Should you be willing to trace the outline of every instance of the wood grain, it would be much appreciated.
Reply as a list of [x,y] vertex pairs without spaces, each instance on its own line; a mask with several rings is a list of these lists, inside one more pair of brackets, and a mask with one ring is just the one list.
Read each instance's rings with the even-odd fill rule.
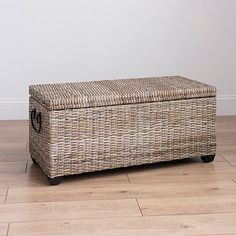
[[236,166],[236,154],[224,154],[223,157],[226,161],[230,163],[230,165],[235,166]]
[[26,151],[26,146],[28,138],[28,121],[0,121],[0,162],[16,162],[25,161],[29,155]]
[[27,222],[11,223],[8,236],[27,236],[31,235],[38,236],[44,235],[45,236],[75,236],[79,235],[88,236],[118,236],[122,235],[135,236],[170,236],[203,235],[232,234],[236,235],[236,213],[224,213],[220,214],[180,215],[162,216],[140,217],[129,217],[90,219],[73,220],[55,221]]
[[124,199],[156,197],[166,197],[189,196],[209,196],[216,195],[214,196],[223,195],[236,195],[236,185],[232,180],[220,181],[200,181],[191,182],[167,183],[126,184],[102,184],[98,185],[94,184],[89,186],[73,187],[66,186],[46,187],[10,188],[8,192],[7,203],[34,202],[66,201],[90,200],[105,199]]
[[7,236],[7,232],[9,223],[0,223],[0,236]]
[[229,195],[225,196],[195,196],[189,197],[183,196],[185,197],[166,198],[148,198],[138,199],[139,205],[141,209],[144,216],[149,215],[149,216],[154,215],[158,215],[181,214],[202,214],[206,212],[209,213],[232,213],[236,212],[236,195]]
[[217,151],[219,154],[224,156],[225,155],[229,155],[227,154],[234,155],[236,152],[236,145],[217,145]]
[[6,144],[0,143],[0,151],[1,149],[0,156],[0,162],[23,162],[28,160],[29,158],[29,153],[25,151],[26,146],[26,142],[19,144],[12,143],[8,143]]
[[1,162],[0,167],[0,173],[25,173],[25,172],[27,161],[22,161],[20,162]]
[[28,173],[24,174],[26,173],[0,173],[0,187],[4,187],[19,186],[17,187],[24,186],[44,186],[48,184],[46,177],[43,174],[39,175],[31,175]]
[[[0,173],[0,186],[5,187],[18,187],[35,186],[48,187],[48,181],[45,175],[42,170],[38,167],[35,166],[28,160],[27,173]],[[94,184],[115,183],[113,184],[120,183],[128,183],[129,181],[126,174],[124,170],[116,170],[110,171],[90,173],[81,175],[69,176],[64,178],[60,186],[82,186],[90,184]]]
[[195,159],[187,159],[179,160],[168,162],[159,163],[147,165],[130,167],[131,168],[127,168],[128,172],[130,173],[138,171],[142,171],[146,172],[149,170],[153,170],[158,173],[169,173],[168,169],[171,167],[172,172],[176,173],[177,174],[181,173],[187,170],[198,173],[201,172],[201,173],[212,172],[218,171],[223,172],[231,167],[229,163],[225,162],[218,162],[204,163],[197,158],[193,158]]
[[220,153],[216,153],[216,155],[214,161],[215,162],[225,162],[225,160],[221,154]]
[[[138,168],[132,168],[134,169],[127,172],[130,181],[133,183],[148,182],[146,183],[155,182],[163,182],[192,181],[196,181],[200,179],[203,179],[207,181],[213,181],[236,178],[236,173],[234,169],[227,163],[218,162],[208,163],[199,163],[201,162],[193,163],[190,162],[186,163],[182,163],[182,165],[174,165],[172,168],[171,163],[166,163],[159,166],[161,167],[151,168],[144,168],[146,167]],[[171,166],[171,171],[168,171],[168,166]]]
[[100,201],[64,202],[37,203],[8,204],[0,205],[0,222],[8,222],[27,221],[44,220],[48,220],[55,219],[53,220],[70,219],[88,218],[105,217],[110,217],[133,216],[140,216],[141,214],[139,208],[135,199],[130,199],[124,200],[115,200],[111,201],[107,200]]
[[0,187],[0,204],[3,204],[5,201],[8,188],[4,188]]
[[[32,174],[27,173],[25,174],[8,174],[10,173],[2,174],[0,172],[0,186],[4,187],[8,186],[13,187],[13,186],[18,187],[33,186],[37,186],[48,187],[48,181],[44,173],[37,174],[31,173]],[[87,180],[85,176],[81,177],[75,176],[67,178],[64,179],[61,185],[64,186],[78,186],[97,183],[99,186],[99,184],[108,183],[128,183],[128,181],[127,176],[123,173],[114,173],[114,175],[110,174],[101,174],[95,173],[97,174],[87,176]]]

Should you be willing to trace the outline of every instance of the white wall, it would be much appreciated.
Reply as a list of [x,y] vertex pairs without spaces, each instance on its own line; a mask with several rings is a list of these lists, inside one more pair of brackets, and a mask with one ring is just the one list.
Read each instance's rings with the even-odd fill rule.
[[28,84],[107,79],[133,77],[171,75],[181,75],[217,86],[218,92],[218,114],[236,114],[236,0],[42,0],[38,1],[26,0],[0,0],[0,119],[27,119]]

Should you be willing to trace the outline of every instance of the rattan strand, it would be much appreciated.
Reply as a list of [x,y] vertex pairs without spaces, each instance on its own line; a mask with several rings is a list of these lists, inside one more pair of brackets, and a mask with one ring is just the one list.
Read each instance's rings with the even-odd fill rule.
[[209,97],[215,96],[216,92],[215,87],[207,85],[197,81],[191,80],[178,76],[168,76],[164,77],[160,77],[132,79],[110,80],[83,82],[70,83],[34,85],[30,86],[29,90],[29,94],[49,110],[58,110],[62,109],[92,107],[125,104],[143,103],[147,102],[164,101],[176,100],[192,98]]
[[33,98],[31,96],[29,111],[35,108],[42,113],[42,128],[40,133],[35,132],[30,124],[29,132],[30,136],[29,148],[32,156],[36,160],[47,175],[52,178],[58,176],[62,176],[115,168],[193,157],[215,154],[216,150],[215,120],[216,116],[216,99],[214,95],[213,97],[207,97],[157,102],[139,103],[123,105],[59,110],[48,110]]

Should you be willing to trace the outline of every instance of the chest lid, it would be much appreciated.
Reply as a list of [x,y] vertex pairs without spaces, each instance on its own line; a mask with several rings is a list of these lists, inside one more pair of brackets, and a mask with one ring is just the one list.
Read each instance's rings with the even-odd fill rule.
[[178,76],[167,76],[163,77],[142,78],[128,79],[106,80],[99,81],[79,82],[55,84],[49,84],[31,85],[29,88],[29,94],[36,100],[49,110],[55,110],[90,107],[104,106],[125,104],[142,103],[160,101],[164,101],[186,99],[206,97],[211,97],[216,95],[216,91],[215,87],[203,83]]

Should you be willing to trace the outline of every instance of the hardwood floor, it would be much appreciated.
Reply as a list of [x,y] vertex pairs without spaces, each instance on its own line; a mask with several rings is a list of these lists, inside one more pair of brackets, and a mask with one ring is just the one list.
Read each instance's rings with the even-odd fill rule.
[[76,235],[87,236],[115,236],[126,235],[131,236],[182,235],[236,235],[236,117],[217,117],[217,153],[215,161],[211,163],[202,163],[200,158],[177,161],[123,169],[113,170],[68,177],[58,186],[49,186],[46,178],[41,169],[32,164],[28,151],[28,121],[0,121],[0,236],[42,236],[72,236]]

